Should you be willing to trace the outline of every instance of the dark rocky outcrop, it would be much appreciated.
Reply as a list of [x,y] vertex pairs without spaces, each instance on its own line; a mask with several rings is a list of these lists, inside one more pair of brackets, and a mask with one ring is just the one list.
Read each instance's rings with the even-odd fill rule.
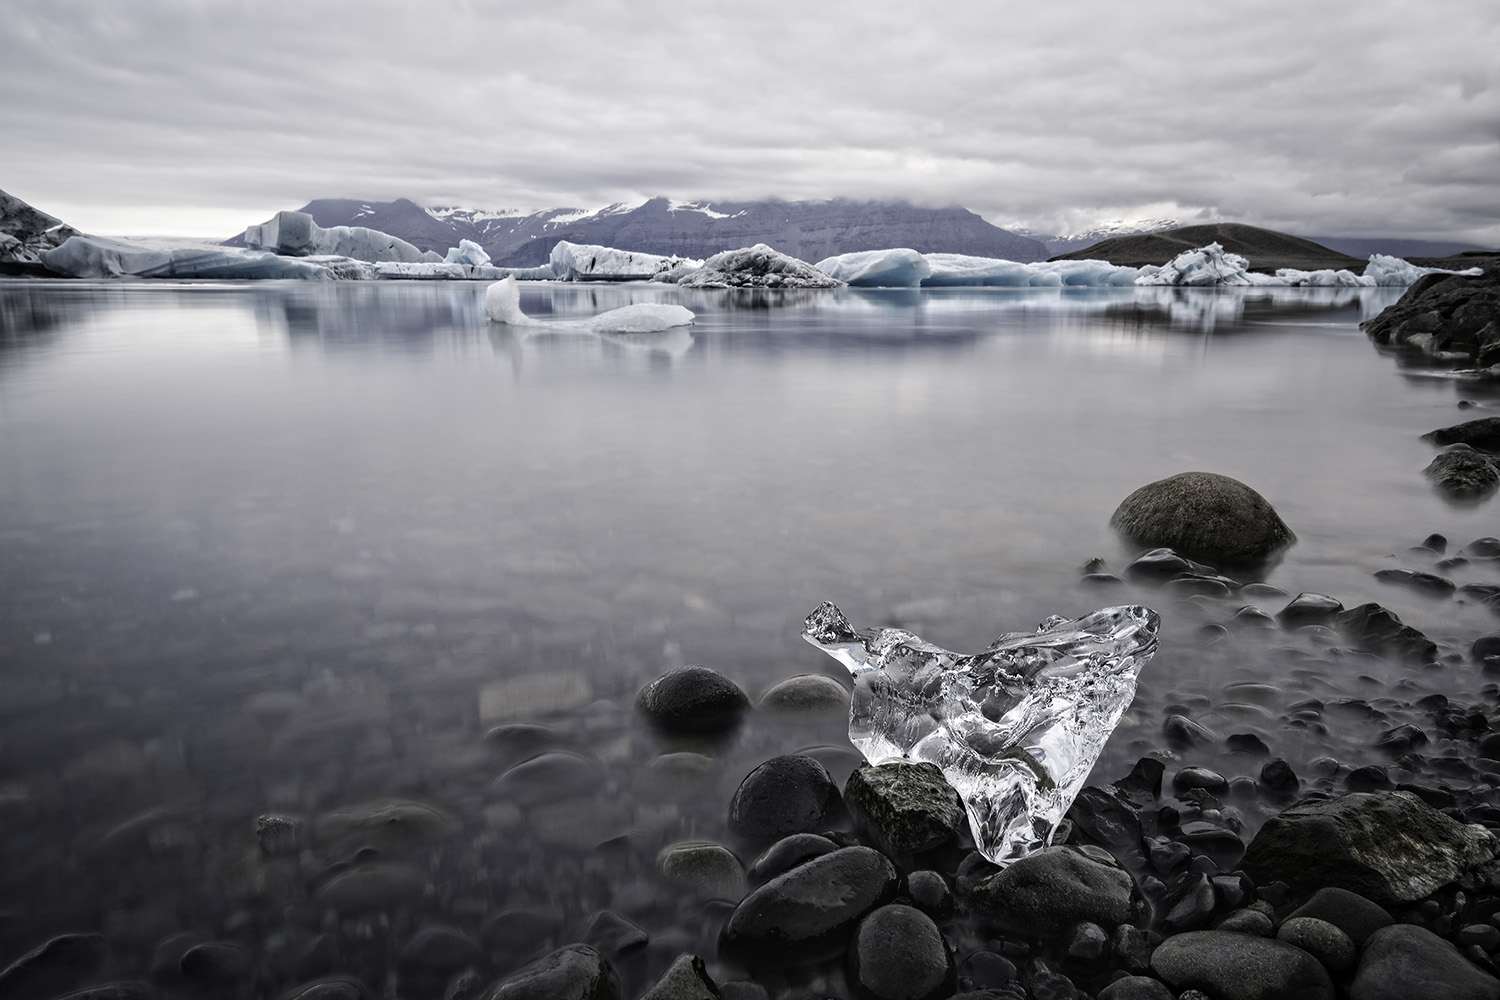
[[1398,301],[1373,318],[1361,323],[1361,327],[1376,344],[1451,358],[1466,366],[1488,368],[1500,363],[1500,269],[1487,257],[1487,270],[1480,276],[1437,274],[1425,275],[1409,287]]
[[1186,472],[1145,485],[1128,496],[1113,513],[1110,525],[1137,545],[1169,548],[1190,558],[1202,560],[1222,568],[1263,564],[1294,542],[1296,537],[1264,497],[1238,480],[1212,473]]
[[1327,971],[1312,955],[1287,943],[1247,934],[1211,930],[1182,933],[1169,938],[1152,954],[1152,970],[1177,991],[1196,989],[1222,1000],[1333,1000],[1336,991]]
[[1476,967],[1452,944],[1426,929],[1418,926],[1403,924],[1385,927],[1372,933],[1363,950],[1349,994],[1351,1000],[1476,1000],[1500,1000],[1500,980]]
[[1407,791],[1351,793],[1334,799],[1299,802],[1268,821],[1250,843],[1241,865],[1259,885],[1281,880],[1294,888],[1340,887],[1383,905],[1413,902],[1500,853],[1500,839],[1481,826],[1460,824]]
[[50,273],[41,262],[40,253],[56,248],[72,236],[81,235],[78,231],[6,192],[0,190],[0,274],[29,275],[45,275]]
[[1441,446],[1460,444],[1495,453],[1500,453],[1500,417],[1486,417],[1438,429],[1423,435],[1424,439]]
[[1394,613],[1376,603],[1369,603],[1341,612],[1334,616],[1333,622],[1335,627],[1362,649],[1377,654],[1421,663],[1432,662],[1437,656],[1437,645],[1420,631],[1403,623]]

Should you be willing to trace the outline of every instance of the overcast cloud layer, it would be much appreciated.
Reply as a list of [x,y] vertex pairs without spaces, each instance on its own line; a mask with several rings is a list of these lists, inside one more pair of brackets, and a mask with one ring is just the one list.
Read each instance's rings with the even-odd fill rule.
[[224,235],[315,197],[396,198],[480,207],[592,207],[635,198],[904,198],[924,204],[963,204],[996,223],[1067,233],[1108,218],[1219,218],[1316,235],[1404,235],[1500,244],[1500,5],[1484,0],[1342,3],[944,3],[715,4],[601,0],[513,3],[378,2],[170,3],[159,0],[0,0],[0,187],[88,231]]

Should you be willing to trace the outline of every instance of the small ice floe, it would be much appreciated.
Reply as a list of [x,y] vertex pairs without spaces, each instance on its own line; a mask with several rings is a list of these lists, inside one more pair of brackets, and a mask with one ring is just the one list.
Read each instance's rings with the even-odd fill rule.
[[486,293],[486,310],[492,322],[551,331],[573,331],[604,335],[653,333],[693,324],[696,314],[683,306],[671,304],[634,304],[611,310],[583,320],[539,320],[526,316],[520,307],[518,283],[512,276],[488,286]]
[[1079,619],[1050,618],[1034,633],[1006,633],[974,656],[950,652],[897,628],[855,630],[836,606],[825,602],[806,619],[803,637],[849,669],[855,685],[850,711],[849,739],[871,764],[928,762],[938,766],[965,803],[976,847],[992,861],[1003,865],[1045,847],[1089,775],[1104,746],[1134,696],[1137,673],[1156,651],[1160,616],[1143,606],[1105,608]]

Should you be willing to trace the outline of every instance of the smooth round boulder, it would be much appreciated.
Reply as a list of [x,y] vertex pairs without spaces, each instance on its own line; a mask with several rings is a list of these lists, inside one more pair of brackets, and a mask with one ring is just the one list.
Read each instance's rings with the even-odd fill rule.
[[1317,958],[1333,975],[1341,974],[1354,966],[1357,950],[1349,935],[1328,921],[1313,917],[1294,917],[1283,921],[1276,931],[1276,939],[1300,948]]
[[1366,939],[1375,931],[1395,923],[1389,913],[1382,907],[1363,896],[1347,890],[1334,887],[1326,887],[1320,889],[1303,904],[1290,914],[1287,919],[1311,917],[1326,921],[1346,933],[1356,947],[1362,946]]
[[490,989],[483,1000],[623,1000],[620,979],[610,964],[595,948],[582,944],[571,944],[555,951],[508,976]]
[[845,786],[844,801],[858,827],[890,855],[897,857],[931,849],[957,839],[966,827],[966,813],[961,799],[936,765],[928,762],[908,763],[897,762],[878,766],[862,765],[852,773]]
[[731,913],[720,934],[720,951],[725,957],[752,968],[784,969],[833,957],[844,949],[864,915],[892,898],[899,882],[896,870],[886,857],[872,848],[858,846],[845,848],[817,857],[789,870],[749,893]]
[[1175,1000],[1174,994],[1160,981],[1149,977],[1139,976],[1127,976],[1116,980],[1105,987],[1098,995],[1099,1000]]
[[956,984],[956,971],[952,955],[936,924],[920,910],[903,904],[891,904],[876,909],[861,921],[848,952],[849,979],[862,1000],[941,1000],[952,995]]
[[1032,936],[1055,935],[1082,921],[1091,921],[1110,931],[1122,923],[1147,926],[1151,909],[1131,876],[1106,851],[1091,847],[1060,846],[1048,848],[1024,857],[978,883],[970,894],[969,906],[972,913],[986,920]]
[[1326,968],[1311,955],[1294,946],[1268,938],[1218,930],[1179,933],[1166,939],[1152,954],[1151,969],[1179,994],[1195,988],[1218,1000],[1335,1000],[1335,990]]
[[668,671],[642,689],[637,700],[638,707],[659,727],[670,732],[696,734],[720,733],[735,726],[750,705],[748,697],[738,686],[718,672],[704,666],[688,665]]
[[1267,500],[1249,486],[1224,475],[1201,472],[1186,472],[1145,485],[1128,496],[1111,516],[1111,526],[1132,542],[1148,548],[1167,547],[1192,559],[1204,561],[1218,567],[1264,564],[1297,539]]
[[761,847],[794,833],[812,832],[827,828],[829,818],[835,814],[840,804],[839,790],[825,767],[812,757],[801,755],[784,755],[769,759],[744,778],[731,799],[728,820],[729,829],[739,838],[752,846]]
[[745,872],[737,857],[721,845],[705,841],[688,841],[669,845],[659,852],[657,860],[658,868],[667,879],[702,896],[738,900],[744,893],[746,886]]
[[760,709],[789,715],[812,714],[827,712],[847,712],[851,697],[849,690],[834,678],[821,674],[803,674],[785,679],[775,684],[764,693],[759,704]]
[[1454,945],[1426,929],[1415,925],[1397,924],[1374,931],[1366,942],[1349,993],[1350,1000],[1500,1000],[1500,980],[1476,967]]
[[778,841],[763,851],[752,863],[747,874],[749,884],[758,886],[802,863],[837,850],[839,846],[827,838],[816,834],[804,833],[791,835]]

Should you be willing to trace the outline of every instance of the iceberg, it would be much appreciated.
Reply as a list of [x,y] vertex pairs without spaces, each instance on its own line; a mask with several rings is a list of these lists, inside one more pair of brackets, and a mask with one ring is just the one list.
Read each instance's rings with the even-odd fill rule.
[[327,259],[287,258],[271,253],[229,248],[188,247],[161,249],[123,241],[91,236],[73,236],[54,249],[43,251],[38,257],[48,270],[65,277],[84,278],[111,278],[128,276],[154,278],[333,280],[337,278],[369,277],[360,262],[339,258]]
[[681,286],[700,288],[818,288],[842,287],[844,282],[825,274],[808,263],[781,253],[764,244],[758,244],[752,247],[721,252],[710,257],[701,267],[678,282]]
[[1142,273],[1139,269],[1111,264],[1107,261],[1087,260],[1025,263],[955,254],[926,254],[931,273],[922,283],[923,287],[1049,287],[1080,286],[1097,287],[1130,285]]
[[962,655],[938,647],[901,628],[854,630],[837,607],[825,601],[806,620],[802,637],[842,663],[855,678],[849,725],[849,739],[871,764],[927,761],[938,766],[965,803],[977,849],[1002,866],[1047,846],[1134,694],[1137,674],[1156,650],[1160,616],[1143,606],[1110,607],[1075,620],[1051,617],[1034,633],[1004,633],[979,654]]
[[41,267],[40,254],[59,246],[68,239],[82,234],[54,217],[40,211],[0,189],[0,273],[16,272],[29,273]]
[[379,231],[363,227],[337,226],[325,229],[317,225],[310,213],[283,211],[265,223],[248,227],[242,237],[249,248],[267,250],[283,256],[303,257],[312,256],[341,256],[369,262],[395,261],[413,263],[425,261],[439,264],[444,259],[434,253],[424,252],[408,242]]
[[507,277],[487,287],[485,301],[487,314],[492,322],[528,327],[540,327],[550,330],[568,330],[605,335],[653,333],[691,324],[696,317],[692,311],[679,305],[646,303],[620,307],[584,320],[537,320],[525,315],[520,307],[518,283],[514,277]]
[[896,249],[848,253],[827,258],[814,265],[816,269],[853,287],[919,287],[932,272],[932,268],[923,255],[911,249]]
[[1449,274],[1465,276],[1478,276],[1483,274],[1483,268],[1477,267],[1457,271],[1438,268],[1419,267],[1400,258],[1386,255],[1372,254],[1364,272],[1364,278],[1372,279],[1369,283],[1378,286],[1404,286],[1412,284],[1421,277],[1428,274]]
[[1154,273],[1141,275],[1134,280],[1137,285],[1205,286],[1242,286],[1261,283],[1279,283],[1260,275],[1251,275],[1246,257],[1226,252],[1220,243],[1211,243],[1205,247],[1183,252]]
[[605,281],[654,280],[675,281],[683,275],[697,269],[703,262],[684,258],[628,251],[594,245],[582,245],[560,240],[552,249],[549,260],[553,278],[564,281]]
[[459,264],[476,267],[488,265],[492,262],[490,256],[478,244],[466,239],[461,239],[459,245],[448,250],[443,262],[449,264]]

